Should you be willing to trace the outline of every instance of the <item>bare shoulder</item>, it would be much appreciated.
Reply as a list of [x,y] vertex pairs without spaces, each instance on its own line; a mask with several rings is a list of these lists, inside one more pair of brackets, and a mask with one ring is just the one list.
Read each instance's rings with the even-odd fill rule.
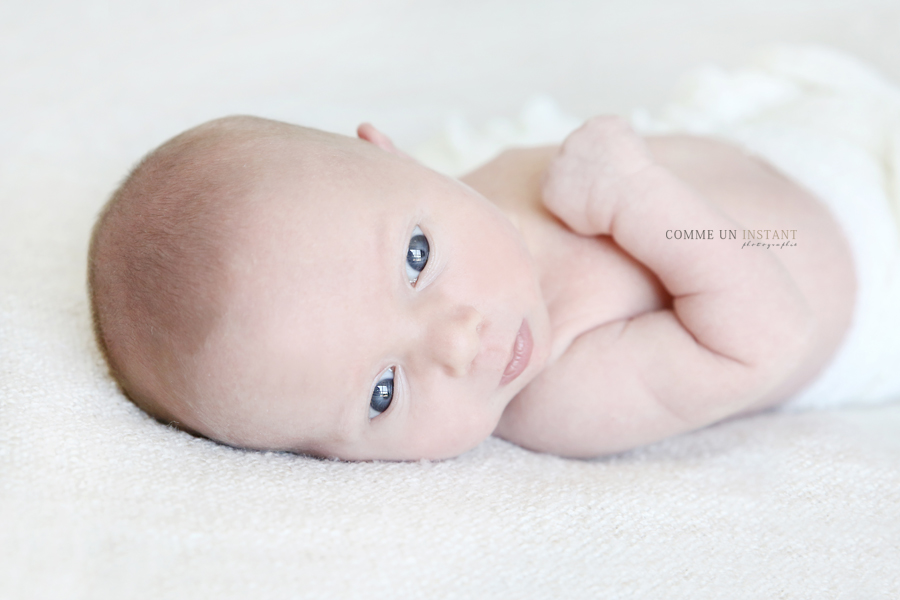
[[540,180],[545,170],[558,151],[559,146],[544,146],[540,147],[519,147],[506,149],[490,161],[460,178],[460,180],[502,207],[508,207],[525,205],[535,207],[541,205],[540,190]]

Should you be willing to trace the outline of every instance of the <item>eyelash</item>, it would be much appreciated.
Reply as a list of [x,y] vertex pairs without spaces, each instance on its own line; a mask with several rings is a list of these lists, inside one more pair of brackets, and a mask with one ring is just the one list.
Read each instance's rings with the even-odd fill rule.
[[[427,238],[417,225],[411,235],[406,258],[406,270],[409,283],[415,286],[422,271],[426,268],[430,255],[430,245]],[[370,420],[379,416],[389,409],[393,401],[395,373],[395,367],[391,367],[382,372],[372,391],[370,399],[369,414]]]
[[[381,374],[378,381],[373,389],[370,401],[369,416],[370,420],[382,414],[389,408],[393,400],[394,382],[394,367],[390,367]],[[379,410],[375,408],[374,404],[382,402],[384,398],[384,390],[389,397],[386,404]]]
[[[411,285],[415,285],[422,271],[426,268],[430,255],[430,246],[427,237],[417,225],[412,233],[409,242],[405,266],[408,279]],[[417,264],[421,261],[421,265]]]

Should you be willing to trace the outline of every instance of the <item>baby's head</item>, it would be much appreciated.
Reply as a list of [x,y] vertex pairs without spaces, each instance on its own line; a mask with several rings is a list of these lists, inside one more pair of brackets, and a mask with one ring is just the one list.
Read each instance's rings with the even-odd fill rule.
[[360,140],[254,117],[230,117],[203,124],[172,139],[143,159],[113,196],[98,220],[90,246],[89,283],[96,333],[115,378],[134,402],[158,419],[229,445],[258,449],[285,450],[352,459],[409,459],[450,457],[473,447],[492,433],[509,401],[542,368],[550,329],[533,261],[518,230],[496,206],[463,184],[433,172],[397,151],[385,136],[367,124],[359,128]]

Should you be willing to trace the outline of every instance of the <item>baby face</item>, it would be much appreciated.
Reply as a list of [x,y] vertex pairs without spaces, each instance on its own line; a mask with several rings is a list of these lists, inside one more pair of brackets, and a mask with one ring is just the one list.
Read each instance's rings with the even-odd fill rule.
[[493,432],[508,402],[542,369],[549,351],[549,321],[532,258],[517,228],[494,204],[464,185],[365,142],[347,140],[351,151],[340,160],[329,158],[311,166],[288,150],[273,158],[266,181],[257,193],[242,239],[235,240],[229,308],[206,363],[205,377],[224,390],[240,390],[221,415],[218,439],[243,446],[303,451],[355,460],[445,458],[470,450]]

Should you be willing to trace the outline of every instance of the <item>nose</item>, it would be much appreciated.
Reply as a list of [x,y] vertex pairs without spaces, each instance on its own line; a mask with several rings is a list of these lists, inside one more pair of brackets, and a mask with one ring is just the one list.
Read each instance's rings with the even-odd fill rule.
[[472,306],[462,305],[432,316],[432,320],[425,343],[425,352],[446,369],[449,374],[457,377],[467,374],[481,347],[480,332],[484,318],[479,311]]

